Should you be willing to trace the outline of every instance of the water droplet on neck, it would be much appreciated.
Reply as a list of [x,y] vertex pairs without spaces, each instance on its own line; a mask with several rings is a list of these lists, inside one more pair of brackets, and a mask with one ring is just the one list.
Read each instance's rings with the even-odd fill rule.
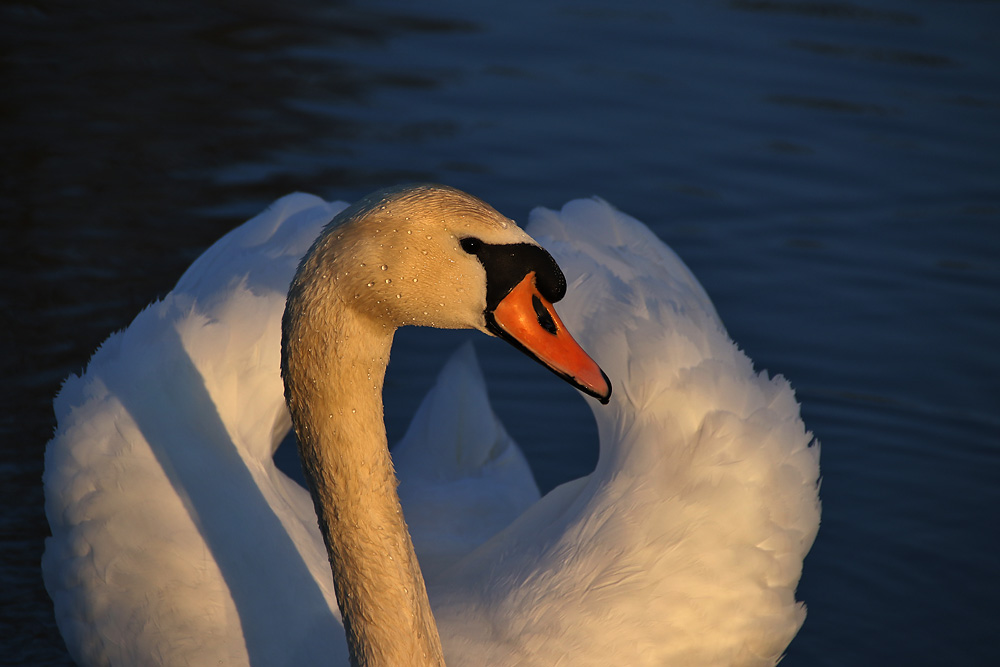
[[387,265],[384,264],[379,267],[384,271],[388,269]]

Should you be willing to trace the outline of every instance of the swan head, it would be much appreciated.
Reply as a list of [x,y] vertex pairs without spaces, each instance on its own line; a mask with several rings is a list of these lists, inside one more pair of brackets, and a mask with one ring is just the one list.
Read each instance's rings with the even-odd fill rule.
[[421,184],[378,190],[341,212],[329,223],[301,263],[289,293],[290,304],[299,293],[309,291],[323,298],[334,298],[357,315],[373,319],[388,330],[410,325],[444,328],[472,328],[506,340],[578,388],[606,403],[612,388],[607,376],[573,339],[551,305],[566,293],[566,281],[554,258],[513,222],[478,198],[448,186]]

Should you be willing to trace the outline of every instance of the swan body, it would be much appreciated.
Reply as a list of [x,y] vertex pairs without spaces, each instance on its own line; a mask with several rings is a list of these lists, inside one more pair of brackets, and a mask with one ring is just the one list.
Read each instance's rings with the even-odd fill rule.
[[[561,212],[535,210],[526,234],[499,223],[488,243],[539,240],[563,268],[569,286],[558,313],[616,384],[608,406],[593,405],[601,440],[600,460],[593,474],[559,487],[540,499],[523,458],[490,409],[470,350],[450,360],[393,456],[412,541],[424,573],[444,657],[449,665],[579,664],[774,665],[803,621],[804,608],[793,598],[803,559],[818,529],[818,446],[812,445],[788,382],[758,373],[728,337],[706,294],[681,261],[643,225],[598,200],[570,202]],[[59,426],[46,451],[46,511],[52,530],[43,559],[43,573],[67,647],[80,664],[347,664],[348,648],[330,560],[314,510],[324,502],[312,479],[313,497],[274,466],[272,455],[290,426],[279,368],[285,294],[300,261],[322,230],[345,207],[302,194],[286,197],[215,244],[191,266],[171,293],[103,344],[81,376],[68,379],[55,403]],[[481,285],[451,280],[471,293],[434,303],[464,302],[464,314],[434,312],[424,324],[484,328]],[[456,250],[453,259],[471,276],[481,270]],[[329,396],[337,410],[348,410],[349,392]],[[429,268],[416,281],[449,278]],[[381,337],[386,357],[392,333]],[[378,372],[370,393],[381,394]],[[343,418],[330,412],[312,420]]]
[[490,406],[483,378],[471,344],[467,342],[453,354],[441,371],[435,385],[423,400],[402,440],[392,448],[392,458],[400,477],[399,494],[424,576],[432,581],[445,574],[448,568],[510,523],[540,499],[540,494],[527,461]]

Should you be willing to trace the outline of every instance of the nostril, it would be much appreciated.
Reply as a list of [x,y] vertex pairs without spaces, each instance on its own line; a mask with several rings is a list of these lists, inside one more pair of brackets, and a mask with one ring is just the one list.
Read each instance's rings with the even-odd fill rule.
[[536,314],[539,325],[552,335],[556,335],[558,331],[556,323],[537,295],[532,295],[532,304]]

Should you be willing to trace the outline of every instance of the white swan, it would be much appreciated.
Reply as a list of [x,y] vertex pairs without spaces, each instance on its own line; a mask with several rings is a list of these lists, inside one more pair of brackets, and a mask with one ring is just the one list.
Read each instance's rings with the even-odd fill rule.
[[[451,402],[480,382],[448,379],[469,367],[468,357],[453,362],[419,416],[396,460],[418,552],[428,554],[428,588],[448,664],[774,664],[805,617],[793,596],[803,560],[818,527],[818,449],[804,430],[788,383],[757,373],[729,340],[704,292],[677,257],[640,224],[599,201],[571,202],[560,214],[536,210],[530,230],[556,257],[571,282],[560,312],[616,382],[610,406],[595,409],[602,443],[596,472],[556,489],[482,544],[537,496],[522,460],[480,399],[473,433],[486,433],[472,456],[442,445],[422,447]],[[61,631],[75,659],[83,664],[305,664],[346,662],[346,647],[329,567],[309,496],[274,467],[270,457],[289,425],[278,374],[279,326],[286,288],[298,259],[339,207],[294,194],[223,238],[192,265],[171,294],[101,346],[82,377],[69,379],[55,402],[60,425],[46,452],[46,509],[52,531],[42,566]],[[332,298],[364,301],[379,286],[365,310],[400,323],[424,314],[413,285],[434,285],[426,316],[435,325],[486,327],[483,312],[500,302],[486,293],[482,244],[531,243],[518,229],[456,192],[433,189],[449,208],[398,207],[368,199],[351,211],[369,233],[337,239],[335,257],[351,258],[326,280],[358,281]],[[364,430],[380,419],[381,350],[352,370],[368,401],[323,383],[324,377],[292,379],[289,392],[327,533],[371,551],[372,532],[395,521],[370,512],[355,520],[326,501],[376,469],[386,490],[377,499],[392,516],[394,497],[382,445],[348,461],[310,461],[309,450],[350,427],[351,416],[370,411]],[[422,584],[403,532],[390,528],[392,548],[347,566],[353,556],[332,550],[358,659],[403,645],[408,662],[438,657],[430,614],[419,601]],[[484,500],[462,494],[477,474],[488,474],[507,502],[487,531],[455,541]],[[287,321],[289,337],[308,332],[302,354],[325,355],[324,334],[342,343],[359,326],[389,349],[379,320],[334,329]],[[416,273],[393,257],[369,255],[377,244],[427,250],[435,262]],[[450,491],[457,519],[435,539],[433,517],[446,510]],[[382,637],[366,620],[403,610],[402,619]],[[590,369],[577,378],[600,396],[600,378]],[[386,591],[384,573],[399,563],[399,584]],[[423,224],[431,246],[409,243]],[[305,289],[300,279],[289,303],[329,282]],[[384,605],[386,593],[404,600]],[[384,444],[384,431],[367,437]],[[310,359],[301,369],[322,368]]]

